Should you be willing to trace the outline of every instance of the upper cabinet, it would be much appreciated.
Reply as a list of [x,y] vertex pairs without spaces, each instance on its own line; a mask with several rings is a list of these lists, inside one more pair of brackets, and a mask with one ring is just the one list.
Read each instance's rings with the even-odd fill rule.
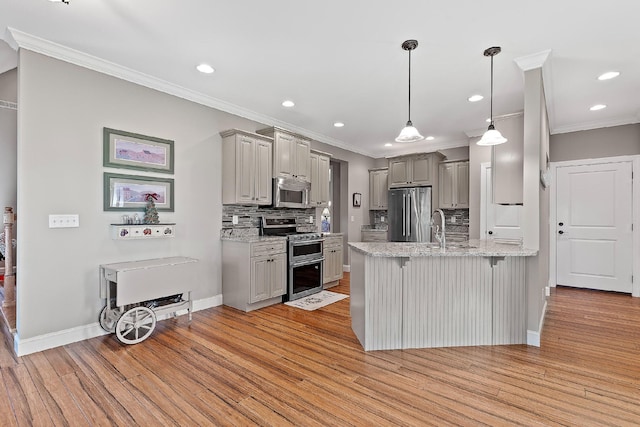
[[258,134],[266,135],[273,138],[274,142],[273,167],[273,177],[283,176],[297,178],[305,181],[310,182],[310,140],[301,136],[276,127],[262,129],[257,131]]
[[507,142],[492,147],[492,167],[493,203],[506,205],[513,204],[519,205],[523,203],[523,175],[524,171],[523,167],[524,149],[524,119],[522,114],[502,119],[496,120],[495,126],[507,140]]
[[369,202],[370,200],[369,209],[372,210],[386,210],[388,201],[388,168],[384,168],[382,169],[374,169],[369,171],[369,181],[370,185],[369,192]]
[[439,164],[439,208],[469,208],[469,161],[461,161],[459,162],[448,162]]
[[272,139],[268,137],[234,129],[220,133],[223,138],[222,147],[222,193],[222,204],[271,205],[272,195]]
[[442,157],[439,153],[429,153],[427,154],[420,154],[398,157],[389,159],[388,178],[388,188],[436,185],[438,180],[436,166]]
[[330,157],[324,153],[314,152],[310,152],[310,179],[311,183],[310,200],[311,207],[319,207],[328,206],[329,196],[329,175]]

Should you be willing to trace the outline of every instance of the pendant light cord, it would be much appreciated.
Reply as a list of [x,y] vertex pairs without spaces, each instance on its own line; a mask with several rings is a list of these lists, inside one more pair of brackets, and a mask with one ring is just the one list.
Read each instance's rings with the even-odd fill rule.
[[411,50],[409,50],[409,71],[408,76],[409,74],[408,91],[408,122],[411,123],[411,117],[410,119],[411,113]]
[[491,89],[490,108],[490,119],[491,121],[490,123],[493,127],[493,54],[491,57]]

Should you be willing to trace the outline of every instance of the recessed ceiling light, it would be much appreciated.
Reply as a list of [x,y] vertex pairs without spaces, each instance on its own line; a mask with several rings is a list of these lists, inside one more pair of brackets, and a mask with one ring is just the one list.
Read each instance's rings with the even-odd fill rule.
[[196,68],[199,72],[207,74],[210,74],[214,72],[215,71],[213,67],[207,64],[203,63],[201,64],[199,64]]
[[614,71],[609,71],[611,72],[606,72],[599,76],[598,79],[599,80],[607,80],[612,79],[619,76],[620,74],[620,72]]
[[282,102],[282,106],[289,108],[296,106],[294,105],[296,104],[292,101],[290,100],[286,100]]
[[591,107],[590,108],[591,111],[596,111],[601,110],[607,107],[606,105],[602,104],[598,104]]
[[432,136],[427,136],[425,139],[429,141],[436,139]]
[[339,127],[337,128],[344,127],[344,123],[340,122],[335,122],[334,125],[334,127]]
[[385,143],[384,146],[387,147],[391,147],[394,145],[391,143]]
[[483,96],[481,95],[476,94],[469,97],[468,100],[470,102],[477,102],[483,99]]

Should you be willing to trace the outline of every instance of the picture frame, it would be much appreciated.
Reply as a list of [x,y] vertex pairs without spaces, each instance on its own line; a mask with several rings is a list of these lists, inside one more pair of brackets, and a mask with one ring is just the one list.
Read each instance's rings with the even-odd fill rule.
[[156,194],[157,198],[155,204],[158,211],[174,212],[174,180],[170,178],[117,174],[104,172],[104,188],[103,193],[104,203],[103,207],[105,211],[144,211],[147,204],[145,197],[146,194]]
[[361,193],[353,193],[353,207],[360,207],[361,205]]
[[174,173],[174,141],[118,130],[104,127],[103,132],[103,167],[121,168],[172,174]]

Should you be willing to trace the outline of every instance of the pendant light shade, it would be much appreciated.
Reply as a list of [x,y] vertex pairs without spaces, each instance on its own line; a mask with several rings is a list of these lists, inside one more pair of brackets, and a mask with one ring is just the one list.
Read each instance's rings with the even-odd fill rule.
[[402,49],[409,52],[409,68],[408,101],[408,120],[405,127],[401,131],[397,138],[394,140],[397,142],[415,142],[425,139],[413,125],[410,118],[411,104],[411,51],[417,48],[418,44],[417,40],[406,40],[402,45]]
[[502,51],[500,47],[489,47],[484,52],[484,56],[491,56],[491,83],[490,116],[490,124],[487,131],[483,135],[481,139],[477,143],[477,145],[486,146],[498,145],[507,142],[507,139],[501,135],[499,131],[495,129],[493,119],[493,57]]

